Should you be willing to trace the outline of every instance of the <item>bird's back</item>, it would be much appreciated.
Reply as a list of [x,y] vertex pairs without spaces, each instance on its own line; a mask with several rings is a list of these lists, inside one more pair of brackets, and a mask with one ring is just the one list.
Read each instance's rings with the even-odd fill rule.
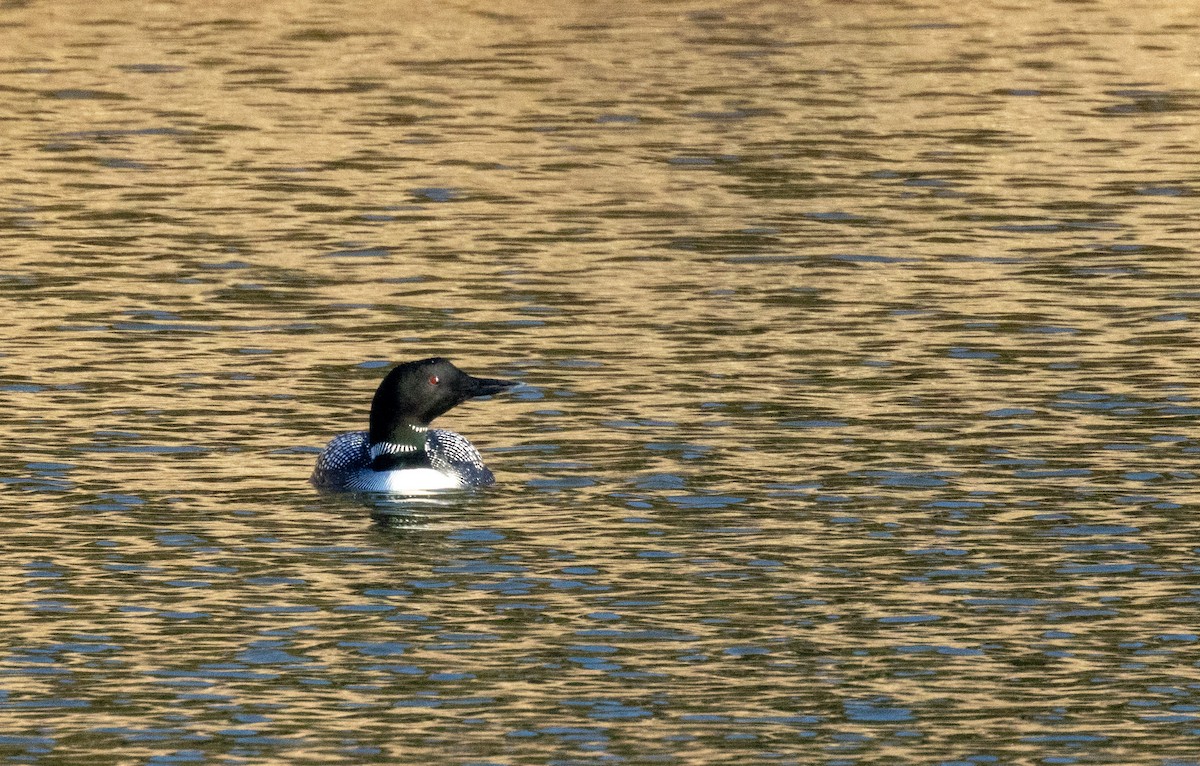
[[481,455],[471,442],[454,431],[439,429],[431,429],[427,434],[425,446],[432,465],[437,470],[458,476],[461,485],[471,487],[490,486],[495,482],[494,476],[484,463]]
[[[437,488],[489,486],[494,483],[494,476],[484,463],[479,452],[467,439],[452,431],[432,428],[426,435],[423,457],[417,465],[380,471],[374,470],[367,431],[345,432],[333,438],[319,456],[311,478],[312,484],[323,489],[346,489],[364,491],[403,491],[408,486],[417,491]],[[430,470],[441,475],[441,479],[430,476]]]
[[340,434],[332,439],[320,454],[310,480],[316,487],[324,489],[345,489],[349,487],[354,476],[364,470],[370,470],[371,458],[369,452],[368,436],[366,431],[354,431]]

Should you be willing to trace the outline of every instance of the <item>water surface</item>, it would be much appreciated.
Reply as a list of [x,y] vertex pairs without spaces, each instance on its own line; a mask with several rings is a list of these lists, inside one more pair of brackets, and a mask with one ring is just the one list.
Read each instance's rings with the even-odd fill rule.
[[[406,4],[12,5],[0,11],[4,182],[1,196],[0,501],[6,527],[0,574],[0,755],[14,763],[794,763],[799,764],[1198,763],[1196,432],[1196,31],[1192,10],[1171,4],[699,3]],[[522,380],[515,394],[465,405],[440,420],[480,446],[501,483],[488,491],[403,504],[319,495],[305,483],[317,450],[336,432],[364,427],[371,393],[390,363],[438,354],[477,374]]]

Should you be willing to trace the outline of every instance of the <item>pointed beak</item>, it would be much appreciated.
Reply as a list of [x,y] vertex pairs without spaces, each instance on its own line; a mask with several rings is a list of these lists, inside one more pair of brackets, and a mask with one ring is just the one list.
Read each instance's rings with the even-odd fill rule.
[[473,398],[497,394],[517,385],[516,381],[505,380],[501,379],[477,378],[472,378],[468,398]]

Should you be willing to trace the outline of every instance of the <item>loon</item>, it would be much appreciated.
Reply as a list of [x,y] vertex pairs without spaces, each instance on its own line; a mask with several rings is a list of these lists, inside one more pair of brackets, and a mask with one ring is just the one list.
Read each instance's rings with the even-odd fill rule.
[[310,480],[318,489],[405,494],[432,490],[490,486],[495,478],[475,448],[467,439],[452,431],[428,428],[432,420],[468,399],[499,393],[515,385],[514,381],[474,377],[460,370],[446,359],[436,357],[401,364],[392,369],[380,384],[373,398],[370,413],[369,430],[344,433],[333,438],[319,456]]

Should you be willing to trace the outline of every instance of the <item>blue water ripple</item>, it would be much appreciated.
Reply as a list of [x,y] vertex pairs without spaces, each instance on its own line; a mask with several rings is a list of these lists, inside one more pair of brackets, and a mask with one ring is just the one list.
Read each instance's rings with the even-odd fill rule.
[[506,539],[505,535],[494,530],[488,529],[464,529],[456,531],[447,536],[450,540],[473,542],[496,542]]
[[892,723],[909,721],[913,719],[912,711],[906,708],[886,706],[883,700],[848,700],[843,703],[844,712],[847,719],[854,722],[871,723]]
[[996,418],[1009,418],[1036,415],[1037,411],[1032,409],[1024,408],[1000,408],[983,413],[985,417]]
[[1049,536],[1080,536],[1103,535],[1117,535],[1134,534],[1141,531],[1136,527],[1121,525],[1097,525],[1082,524],[1078,525],[1059,526],[1041,534]]
[[342,641],[336,645],[353,649],[364,655],[374,657],[393,656],[402,655],[410,648],[410,644],[398,642],[343,641]]

